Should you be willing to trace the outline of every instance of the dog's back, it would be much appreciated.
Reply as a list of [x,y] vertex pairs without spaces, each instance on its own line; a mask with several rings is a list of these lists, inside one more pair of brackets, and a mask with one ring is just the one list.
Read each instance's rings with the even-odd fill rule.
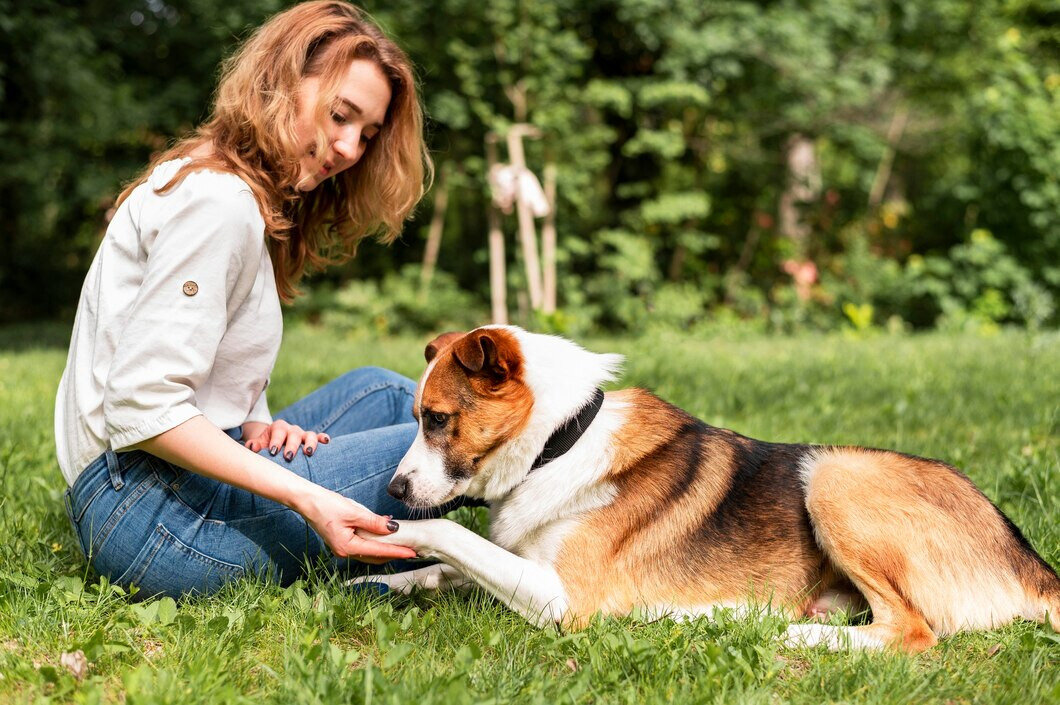
[[572,535],[557,558],[557,570],[570,589],[572,609],[586,616],[598,610],[623,613],[635,607],[650,609],[673,607],[709,611],[715,605],[746,604],[751,594],[763,603],[775,598],[786,605],[809,596],[806,589],[820,584],[825,567],[823,556],[815,543],[800,484],[800,464],[807,447],[763,443],[706,424],[645,391],[633,389],[609,394],[628,408],[628,423],[613,440],[616,448],[607,480],[616,484],[615,501],[585,517],[582,529]]
[[613,502],[588,514],[564,543],[554,563],[568,593],[573,624],[598,611],[624,613],[634,608],[682,614],[709,613],[714,607],[769,603],[798,616],[824,591],[852,583],[873,608],[875,623],[857,637],[916,649],[932,645],[937,635],[1000,625],[1018,617],[1041,620],[1048,610],[1056,624],[1060,581],[1006,517],[959,471],[942,463],[888,451],[766,443],[708,425],[643,390],[625,390],[608,396],[626,408],[627,422],[611,439],[615,447],[606,479],[617,488]]

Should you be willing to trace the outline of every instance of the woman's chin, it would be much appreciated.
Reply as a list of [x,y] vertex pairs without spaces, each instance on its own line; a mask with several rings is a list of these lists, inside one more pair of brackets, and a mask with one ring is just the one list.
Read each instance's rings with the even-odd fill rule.
[[316,188],[319,184],[320,180],[312,175],[303,175],[298,181],[295,186],[295,190],[302,192],[309,192]]

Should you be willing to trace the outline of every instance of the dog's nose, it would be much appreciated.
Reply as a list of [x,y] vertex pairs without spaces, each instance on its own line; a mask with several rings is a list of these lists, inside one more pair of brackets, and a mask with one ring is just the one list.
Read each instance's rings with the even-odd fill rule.
[[407,475],[396,475],[389,484],[387,490],[389,495],[400,501],[404,501],[408,495],[410,490],[410,483]]

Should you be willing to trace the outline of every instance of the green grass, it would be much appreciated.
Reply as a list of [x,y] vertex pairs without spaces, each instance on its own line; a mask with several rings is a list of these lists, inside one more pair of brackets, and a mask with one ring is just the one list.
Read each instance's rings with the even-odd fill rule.
[[[209,599],[132,603],[86,568],[61,506],[63,482],[55,462],[52,440],[52,399],[65,359],[65,329],[39,326],[0,330],[0,668],[0,701],[325,703],[536,702],[618,703],[673,702],[1060,703],[1060,639],[1043,626],[1020,623],[989,633],[959,635],[918,656],[783,650],[774,639],[784,626],[777,618],[642,624],[633,618],[600,620],[581,633],[533,629],[484,594],[376,598],[348,592],[323,573],[287,589],[259,582],[242,582]],[[992,338],[941,336],[848,338],[839,336],[708,341],[660,336],[642,340],[593,340],[588,347],[628,354],[624,385],[644,385],[706,420],[761,439],[865,444],[935,457],[960,466],[1013,519],[1051,565],[1060,565],[1060,337],[1007,333]],[[277,409],[350,367],[379,363],[415,377],[421,369],[423,339],[370,340],[290,325],[269,397]],[[91,663],[81,682],[59,664],[62,652],[83,649]]]

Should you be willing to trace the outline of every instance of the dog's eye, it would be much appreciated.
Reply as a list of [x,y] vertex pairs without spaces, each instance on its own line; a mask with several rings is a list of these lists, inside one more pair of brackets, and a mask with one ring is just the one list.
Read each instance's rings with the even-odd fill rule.
[[449,415],[444,413],[431,411],[427,413],[426,416],[427,426],[432,429],[436,429],[444,427],[449,419]]

